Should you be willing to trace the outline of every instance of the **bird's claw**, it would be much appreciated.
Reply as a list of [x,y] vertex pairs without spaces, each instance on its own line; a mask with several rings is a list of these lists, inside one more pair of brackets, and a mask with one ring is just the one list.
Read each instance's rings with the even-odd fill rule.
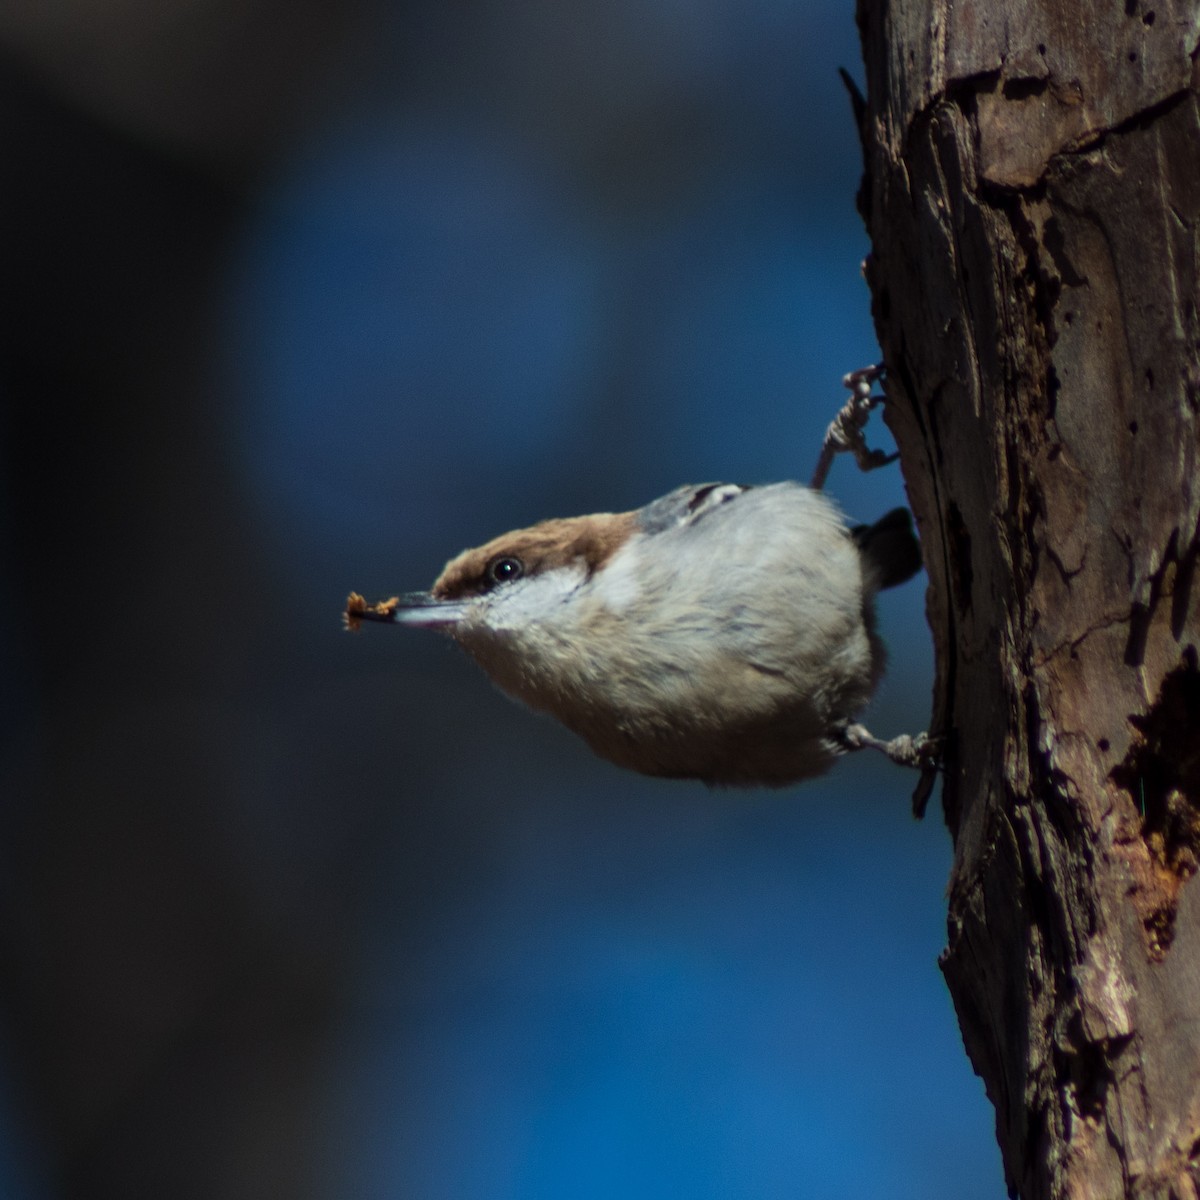
[[817,491],[823,487],[835,454],[850,451],[861,470],[868,471],[895,462],[899,455],[867,447],[863,431],[872,410],[885,400],[885,396],[873,391],[873,385],[884,376],[886,369],[882,363],[847,373],[841,382],[852,394],[828,426],[817,465],[810,486]]

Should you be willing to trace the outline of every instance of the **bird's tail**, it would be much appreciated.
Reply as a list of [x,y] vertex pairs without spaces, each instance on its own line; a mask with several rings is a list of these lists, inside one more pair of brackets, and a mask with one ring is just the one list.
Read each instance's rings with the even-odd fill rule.
[[920,547],[914,532],[910,513],[906,508],[900,507],[887,513],[873,524],[853,527],[850,532],[859,547],[871,590],[881,590],[901,584],[915,575],[922,565]]

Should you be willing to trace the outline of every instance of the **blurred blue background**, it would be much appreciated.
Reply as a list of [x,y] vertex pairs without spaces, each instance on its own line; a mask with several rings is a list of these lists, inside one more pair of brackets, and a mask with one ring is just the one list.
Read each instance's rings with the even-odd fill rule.
[[[909,774],[859,756],[802,790],[741,794],[634,777],[593,759],[568,733],[507,703],[452,647],[432,636],[378,628],[347,638],[338,617],[348,589],[376,597],[425,586],[458,549],[547,516],[636,507],[684,481],[807,479],[846,372],[878,357],[859,263],[869,247],[853,206],[862,160],[837,69],[860,63],[850,3],[531,4],[72,2],[0,16],[0,131],[10,219],[0,236],[5,402],[0,779],[5,972],[0,1050],[0,1194],[20,1200],[57,1196],[544,1198],[1000,1197],[1004,1191],[989,1105],[968,1064],[938,968],[951,846],[938,818],[912,822]],[[892,667],[868,721],[885,736],[925,727],[932,681],[921,577],[881,598]],[[853,520],[870,520],[905,499],[899,467],[864,476],[844,461],[828,485]]]

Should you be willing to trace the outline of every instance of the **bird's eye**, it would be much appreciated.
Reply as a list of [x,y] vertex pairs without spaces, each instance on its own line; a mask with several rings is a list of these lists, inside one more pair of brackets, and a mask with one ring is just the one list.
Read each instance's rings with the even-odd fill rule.
[[488,566],[486,572],[486,581],[491,586],[508,583],[520,578],[524,572],[524,565],[520,559],[512,556],[502,556],[492,561]]

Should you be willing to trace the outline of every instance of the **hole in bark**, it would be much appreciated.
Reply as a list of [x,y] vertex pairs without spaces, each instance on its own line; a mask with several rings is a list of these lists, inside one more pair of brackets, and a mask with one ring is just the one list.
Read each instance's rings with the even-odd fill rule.
[[1102,737],[1098,740],[1097,745],[1098,749],[1102,752],[1107,752],[1110,748],[1110,741],[1106,738]]
[[1178,891],[1200,866],[1200,665],[1195,647],[1187,646],[1178,665],[1164,679],[1158,695],[1148,713],[1129,717],[1138,735],[1124,759],[1110,774],[1110,778],[1128,793],[1141,818],[1141,832],[1150,856],[1149,870],[1142,870],[1132,897],[1139,909],[1151,957],[1164,957],[1172,940]]
[[1077,1012],[1068,1022],[1069,1044],[1057,1047],[1054,1058],[1059,1066],[1058,1079],[1069,1079],[1080,1112],[1095,1118],[1104,1113],[1107,1092],[1116,1079],[1116,1064],[1132,1040],[1132,1036],[1117,1036],[1094,1040],[1084,1034],[1080,1017]]
[[1137,435],[1139,427],[1138,422],[1135,420],[1130,421],[1128,426],[1129,432],[1133,435]]
[[1145,13],[1142,19],[1144,24],[1148,27],[1153,25],[1155,20],[1155,14],[1152,10]]
[[1135,63],[1137,60],[1137,53],[1134,51],[1130,51],[1127,56],[1130,63]]
[[[1105,1060],[1103,1048],[1087,1043],[1080,1036],[1078,1048],[1067,1058],[1065,1076],[1070,1079],[1080,1113],[1095,1118],[1104,1112],[1104,1098],[1113,1076]],[[1061,1061],[1064,1056],[1060,1054],[1055,1056]]]
[[1046,54],[1046,46],[1042,43],[1037,44],[1037,51],[1039,55],[1044,57]]
[[1147,385],[1150,390],[1153,390],[1154,384],[1154,374],[1152,368],[1146,368],[1145,377]]
[[970,608],[973,580],[973,569],[971,563],[971,539],[958,506],[952,502],[948,510],[948,535],[951,560],[951,574],[955,603],[959,612],[964,612]]
[[1068,326],[1073,324],[1075,314],[1071,311],[1064,312],[1064,323]]
[[1007,79],[1002,86],[1002,94],[1005,99],[1012,100],[1020,100],[1042,94],[1047,88],[1046,80],[1038,78]]

